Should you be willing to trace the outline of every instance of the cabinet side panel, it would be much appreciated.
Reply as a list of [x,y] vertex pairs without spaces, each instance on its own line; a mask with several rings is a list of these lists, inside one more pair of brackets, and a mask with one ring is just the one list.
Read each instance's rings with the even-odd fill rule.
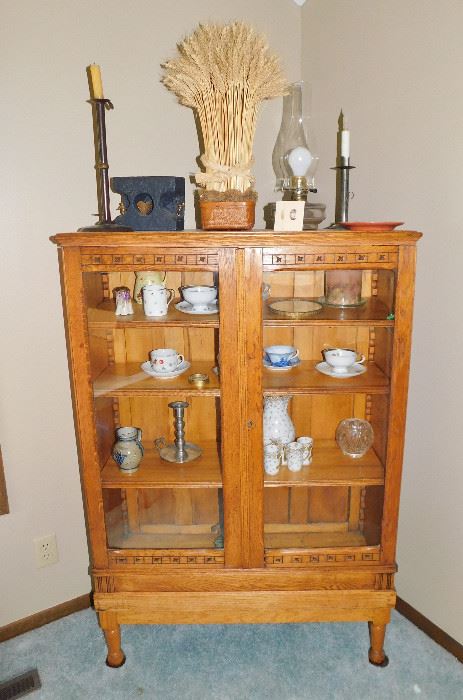
[[101,273],[83,272],[83,280],[87,304],[90,306],[95,307],[103,301],[105,293],[103,281],[103,277]]
[[393,563],[395,557],[403,455],[410,358],[415,274],[416,252],[415,246],[400,246],[399,251],[395,308],[395,329],[394,336],[389,421],[384,506],[382,529],[382,546],[384,563]]
[[80,263],[80,252],[78,248],[69,247],[64,250],[60,249],[59,254],[63,300],[66,324],[66,333],[74,414],[78,443],[79,456],[88,533],[91,546],[91,558],[94,567],[101,568],[108,566],[105,525],[102,517],[103,505],[100,477],[100,469],[93,410],[93,402],[89,355],[85,292]]

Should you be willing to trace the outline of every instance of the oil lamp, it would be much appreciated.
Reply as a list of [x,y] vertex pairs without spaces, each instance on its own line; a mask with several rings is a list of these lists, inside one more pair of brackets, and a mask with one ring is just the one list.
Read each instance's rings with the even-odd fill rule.
[[[303,229],[317,229],[319,223],[325,219],[325,204],[306,202],[309,192],[316,193],[315,173],[317,169],[319,160],[315,148],[313,133],[309,117],[304,115],[304,109],[308,103],[308,90],[302,81],[289,85],[289,92],[283,99],[283,109],[281,126],[272,155],[272,163],[276,177],[275,190],[283,192],[283,200],[296,201],[305,201]],[[267,224],[274,217],[275,209],[275,204],[270,204],[268,210]]]

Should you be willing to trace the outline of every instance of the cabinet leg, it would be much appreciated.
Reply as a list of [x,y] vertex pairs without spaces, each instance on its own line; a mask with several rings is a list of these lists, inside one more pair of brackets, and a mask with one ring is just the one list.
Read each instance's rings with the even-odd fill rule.
[[115,668],[121,667],[125,662],[126,658],[121,648],[121,638],[120,625],[114,620],[108,620],[100,613],[100,624],[103,630],[107,646],[108,654],[107,653],[106,665]]
[[389,660],[385,653],[383,648],[386,629],[386,624],[376,624],[373,622],[369,622],[370,643],[369,656],[369,660],[371,664],[381,667],[387,667]]

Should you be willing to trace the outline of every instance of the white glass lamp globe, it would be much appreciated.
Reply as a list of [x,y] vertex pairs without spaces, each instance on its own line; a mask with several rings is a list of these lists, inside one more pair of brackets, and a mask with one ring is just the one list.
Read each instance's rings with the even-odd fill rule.
[[304,177],[311,166],[313,159],[313,157],[309,149],[303,146],[297,146],[288,153],[288,163],[292,171],[294,176]]

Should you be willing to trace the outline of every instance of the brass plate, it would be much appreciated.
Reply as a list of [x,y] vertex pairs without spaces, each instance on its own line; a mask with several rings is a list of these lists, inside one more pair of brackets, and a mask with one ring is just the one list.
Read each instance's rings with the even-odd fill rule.
[[270,310],[277,315],[295,319],[308,317],[318,312],[322,309],[322,304],[302,298],[295,298],[291,299],[285,299],[272,302],[268,305]]

